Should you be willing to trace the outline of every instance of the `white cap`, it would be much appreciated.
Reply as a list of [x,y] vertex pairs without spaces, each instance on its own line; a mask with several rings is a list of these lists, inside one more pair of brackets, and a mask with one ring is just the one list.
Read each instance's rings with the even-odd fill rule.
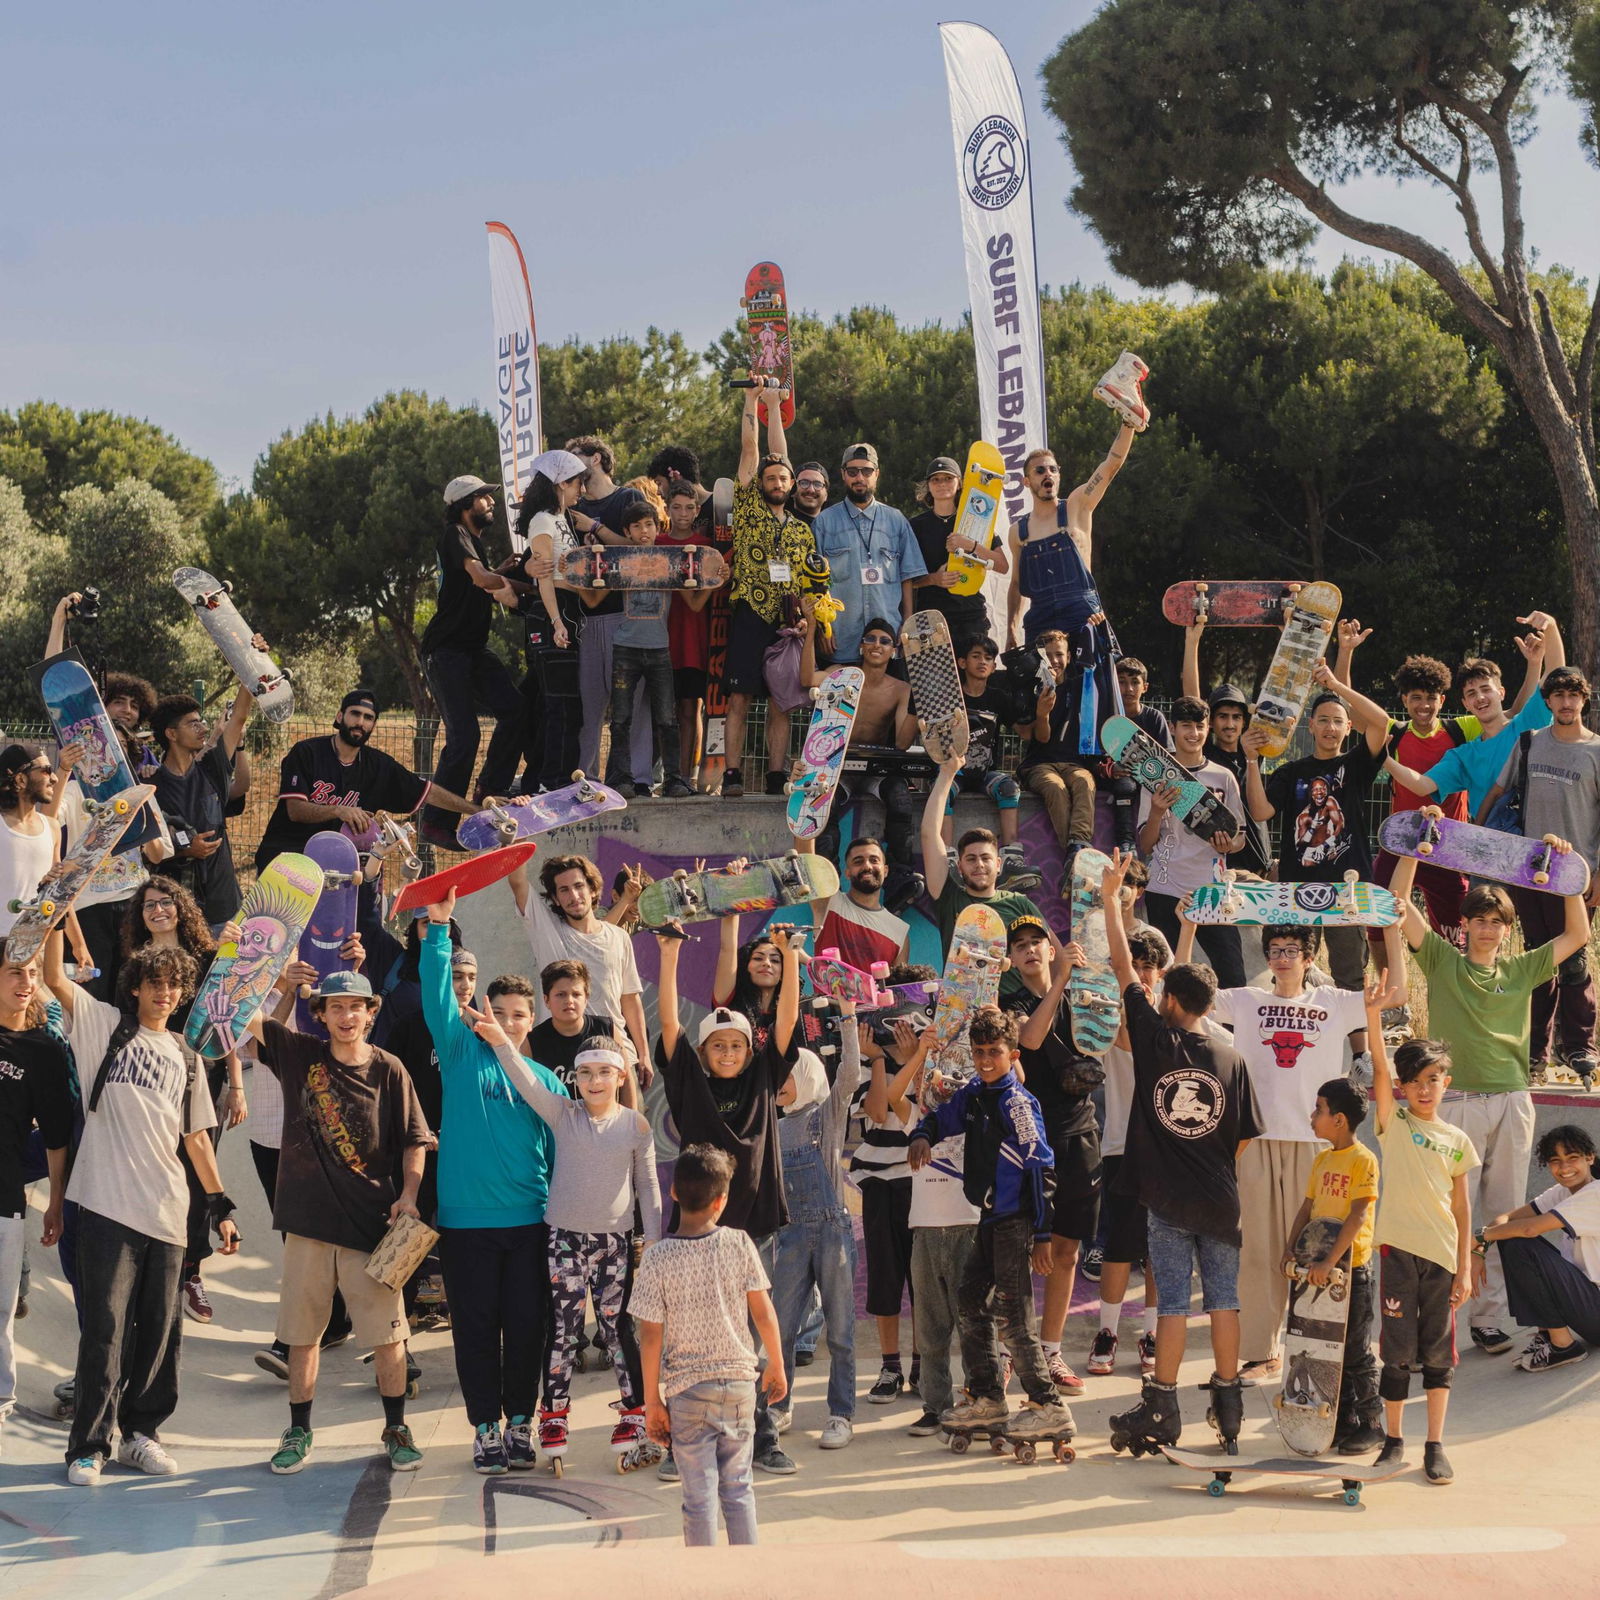
[[496,495],[500,494],[500,489],[476,476],[468,474],[453,478],[445,488],[443,494],[444,503],[447,507],[482,493]]
[[703,1020],[698,1030],[696,1041],[697,1048],[703,1048],[712,1034],[721,1031],[736,1031],[742,1033],[747,1043],[753,1044],[753,1036],[750,1022],[743,1014],[725,1007],[714,1008]]

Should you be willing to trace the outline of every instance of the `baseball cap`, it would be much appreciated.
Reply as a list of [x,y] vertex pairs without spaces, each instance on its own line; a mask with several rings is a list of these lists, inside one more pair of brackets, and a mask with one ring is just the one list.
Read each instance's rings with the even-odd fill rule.
[[378,710],[378,702],[375,694],[371,689],[357,688],[349,692],[343,697],[340,707],[341,713],[350,707],[359,705],[368,707],[376,714]]
[[1023,915],[1015,920],[1010,926],[1007,932],[1007,947],[1014,943],[1021,933],[1037,933],[1048,937],[1049,930],[1042,918],[1032,915]]
[[374,992],[368,978],[362,973],[350,971],[337,971],[325,975],[311,993],[309,999],[326,999],[339,996],[374,998]]
[[1225,683],[1213,689],[1207,697],[1208,708],[1213,712],[1220,706],[1226,704],[1238,705],[1248,713],[1250,706],[1250,700],[1236,685]]
[[444,489],[443,496],[444,503],[447,507],[485,492],[496,495],[500,493],[499,489],[474,475],[469,474],[453,478]]
[[878,453],[871,443],[859,442],[846,447],[841,460],[841,466],[864,460],[874,467],[879,467]]
[[724,1007],[717,1007],[703,1019],[697,1032],[696,1047],[703,1048],[712,1034],[721,1031],[739,1031],[748,1043],[754,1043],[750,1022],[743,1014]]
[[934,459],[928,468],[925,476],[929,478],[942,473],[947,473],[958,478],[962,476],[961,469],[953,458],[946,456],[941,456]]

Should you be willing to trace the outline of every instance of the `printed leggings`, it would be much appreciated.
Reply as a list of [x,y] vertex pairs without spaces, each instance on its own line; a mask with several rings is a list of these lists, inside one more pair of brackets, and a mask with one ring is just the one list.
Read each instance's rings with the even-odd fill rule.
[[551,1410],[565,1410],[569,1404],[571,1375],[583,1333],[587,1298],[592,1295],[597,1323],[595,1343],[610,1355],[623,1401],[631,1408],[643,1404],[643,1387],[639,1353],[631,1317],[624,1310],[633,1279],[631,1233],[583,1233],[551,1227],[548,1253],[555,1330],[546,1372],[545,1407]]

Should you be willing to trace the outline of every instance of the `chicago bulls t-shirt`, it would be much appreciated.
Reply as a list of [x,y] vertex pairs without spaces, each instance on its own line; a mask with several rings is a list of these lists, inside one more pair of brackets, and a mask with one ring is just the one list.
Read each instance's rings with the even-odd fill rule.
[[1260,1136],[1274,1141],[1319,1143],[1308,1124],[1320,1085],[1344,1074],[1343,1050],[1347,1034],[1366,1025],[1362,993],[1319,986],[1290,999],[1281,998],[1268,988],[1245,987],[1218,991],[1211,1014],[1218,1022],[1232,1025],[1234,1045],[1246,1063],[1260,1113]]
[[326,822],[298,823],[289,814],[287,800],[294,796],[319,805],[352,805],[370,812],[381,809],[405,816],[420,805],[430,786],[429,780],[416,776],[384,751],[364,745],[349,764],[340,761],[331,734],[298,741],[283,758],[280,768],[279,798],[256,853],[257,871],[261,871],[281,852],[302,850],[313,834],[339,825]]

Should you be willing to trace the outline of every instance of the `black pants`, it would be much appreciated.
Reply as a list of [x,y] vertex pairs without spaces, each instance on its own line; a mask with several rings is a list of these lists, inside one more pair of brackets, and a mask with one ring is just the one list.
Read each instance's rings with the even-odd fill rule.
[[834,793],[827,821],[817,839],[816,854],[831,862],[837,861],[840,839],[840,819],[857,795],[866,792],[876,780],[879,797],[885,809],[884,842],[889,862],[907,868],[914,866],[912,850],[918,819],[908,780],[898,776],[885,776],[877,780],[864,776],[842,776]]
[[[426,679],[445,726],[445,745],[435,765],[434,780],[444,788],[467,799],[480,740],[478,713],[480,704],[495,718],[496,725],[476,788],[478,794],[505,794],[515,776],[523,748],[525,708],[523,699],[502,660],[486,647],[473,653],[440,649],[423,658]],[[423,821],[452,829],[456,818],[434,806],[424,807]]]
[[542,754],[538,780],[547,789],[555,789],[570,783],[579,760],[583,714],[579,685],[578,655],[575,647],[564,650],[551,646],[531,653],[540,690],[543,711]]
[[[1219,988],[1243,987],[1246,982],[1239,927],[1230,925],[1202,925],[1197,928],[1197,942],[1215,972]],[[1146,890],[1143,902],[1146,920],[1166,937],[1175,950],[1182,926],[1177,913],[1178,898]]]
[[99,975],[83,986],[96,998],[114,1004],[116,979],[121,964],[120,927],[129,902],[122,900],[114,902],[102,902],[78,908],[76,913],[79,926]]
[[470,1423],[498,1424],[501,1418],[535,1416],[539,1382],[550,1335],[550,1300],[547,1256],[549,1231],[544,1223],[505,1228],[441,1230],[440,1255],[450,1312],[457,1375]]
[[[179,1159],[184,1169],[188,1188],[189,1202],[186,1221],[187,1239],[183,1262],[183,1275],[186,1280],[198,1276],[200,1266],[213,1252],[211,1243],[205,1190],[195,1170],[186,1146],[179,1144]],[[214,1110],[220,1092],[226,1080],[226,1067],[223,1061],[207,1061],[205,1068]],[[224,1124],[220,1115],[210,1132],[214,1152],[219,1150]]]
[[1547,1237],[1509,1238],[1497,1241],[1511,1316],[1517,1324],[1546,1330],[1565,1327],[1589,1344],[1600,1344],[1600,1289],[1578,1266],[1564,1258]]
[[1351,1425],[1376,1418],[1379,1394],[1378,1366],[1372,1347],[1372,1327],[1374,1304],[1372,1267],[1370,1263],[1351,1270],[1350,1281],[1349,1311],[1346,1329],[1344,1366],[1341,1378],[1338,1410],[1342,1425]]
[[1053,1402],[1056,1397],[1039,1339],[1031,1267],[1033,1236],[1031,1220],[1020,1215],[998,1220],[981,1218],[976,1241],[957,1291],[958,1328],[967,1387],[974,1397],[1003,1400],[997,1339],[1010,1351],[1018,1378],[1029,1398],[1037,1403]]
[[183,1247],[152,1238],[85,1208],[80,1208],[77,1253],[82,1321],[75,1376],[75,1411],[65,1458],[69,1463],[97,1451],[111,1457],[113,1421],[125,1439],[137,1432],[154,1438],[177,1406],[181,1330],[180,1293]]
[[545,737],[545,716],[544,697],[534,650],[530,649],[527,656],[527,669],[519,686],[524,703],[524,741],[523,752],[524,770],[522,786],[525,792],[532,792],[540,784],[543,765]]

